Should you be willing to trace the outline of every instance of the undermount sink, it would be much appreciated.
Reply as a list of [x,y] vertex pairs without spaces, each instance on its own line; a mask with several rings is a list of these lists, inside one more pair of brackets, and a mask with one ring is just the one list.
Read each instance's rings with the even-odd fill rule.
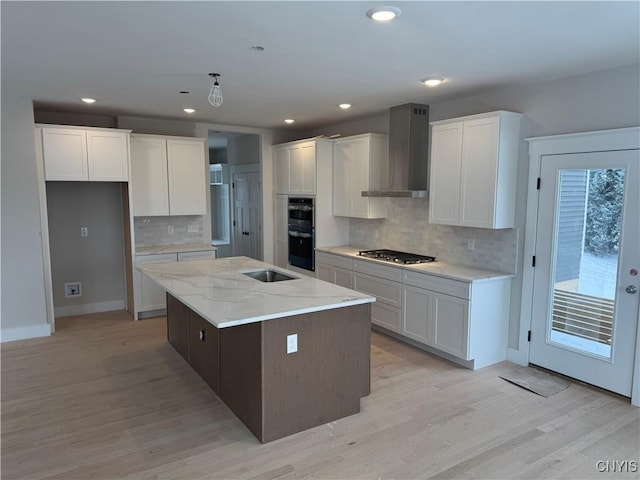
[[268,283],[275,282],[291,280],[297,279],[297,277],[290,276],[281,272],[273,270],[265,269],[267,270],[262,270],[246,272],[241,272],[245,275],[260,281]]

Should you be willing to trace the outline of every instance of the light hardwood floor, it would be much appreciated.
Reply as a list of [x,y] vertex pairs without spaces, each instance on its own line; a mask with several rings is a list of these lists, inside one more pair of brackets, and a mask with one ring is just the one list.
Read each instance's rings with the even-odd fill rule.
[[220,479],[253,478],[269,479],[300,478],[341,479],[495,478],[639,478],[638,472],[600,473],[597,461],[638,461],[640,441],[640,409],[631,406],[627,400],[575,383],[557,395],[545,399],[511,384],[497,377],[515,366],[506,362],[474,372],[463,369],[377,333],[372,336],[372,395],[363,399],[361,413],[263,445],[259,443],[166,341],[165,318],[136,321],[119,312],[57,319],[57,332],[51,337],[2,344],[1,463],[3,479],[215,478]]

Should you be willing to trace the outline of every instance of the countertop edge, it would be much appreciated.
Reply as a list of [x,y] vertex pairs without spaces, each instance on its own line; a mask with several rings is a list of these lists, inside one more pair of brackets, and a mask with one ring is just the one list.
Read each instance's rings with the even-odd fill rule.
[[[218,328],[224,328],[265,321],[292,316],[299,315],[353,306],[369,303],[374,303],[377,299],[374,297],[369,297],[367,298],[356,299],[337,303],[324,305],[317,307],[306,308],[275,314],[271,314],[244,319],[215,323],[212,321],[208,321],[210,323]],[[202,316],[201,314],[194,309],[198,313]]]

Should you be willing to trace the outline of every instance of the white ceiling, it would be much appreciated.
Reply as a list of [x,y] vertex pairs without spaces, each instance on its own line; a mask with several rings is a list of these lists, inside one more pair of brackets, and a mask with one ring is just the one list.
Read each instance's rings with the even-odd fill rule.
[[[188,106],[198,109],[190,118],[212,123],[260,127],[315,128],[382,112],[392,106],[409,102],[430,103],[503,87],[555,79],[640,62],[640,1],[548,2],[441,2],[421,1],[387,2],[401,9],[403,14],[390,24],[378,24],[365,17],[365,10],[382,2],[370,1],[311,2],[305,1],[213,2],[17,2],[1,1],[2,83],[9,82],[43,109],[174,118],[185,118],[182,108]],[[217,109],[208,105],[209,72],[219,72],[225,102]],[[444,76],[448,81],[436,89],[429,89],[418,81],[430,75]],[[92,107],[78,102],[83,95],[99,99]],[[346,113],[336,107],[341,102],[354,104]],[[284,118],[297,119],[293,127],[282,124]],[[249,48],[256,45],[265,47],[262,53]]]

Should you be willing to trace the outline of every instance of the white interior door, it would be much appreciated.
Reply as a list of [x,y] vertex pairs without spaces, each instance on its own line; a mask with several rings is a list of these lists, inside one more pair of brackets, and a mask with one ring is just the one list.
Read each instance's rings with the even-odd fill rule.
[[639,208],[640,204],[640,150],[615,151],[542,156],[533,291],[532,330],[529,362],[626,396],[631,396],[639,306],[640,234]]
[[239,256],[245,256],[257,259],[261,259],[260,255],[261,239],[261,227],[259,219],[261,204],[261,195],[259,185],[259,172],[247,172],[245,173],[233,173],[233,192],[234,212],[233,233],[233,247],[234,255]]

